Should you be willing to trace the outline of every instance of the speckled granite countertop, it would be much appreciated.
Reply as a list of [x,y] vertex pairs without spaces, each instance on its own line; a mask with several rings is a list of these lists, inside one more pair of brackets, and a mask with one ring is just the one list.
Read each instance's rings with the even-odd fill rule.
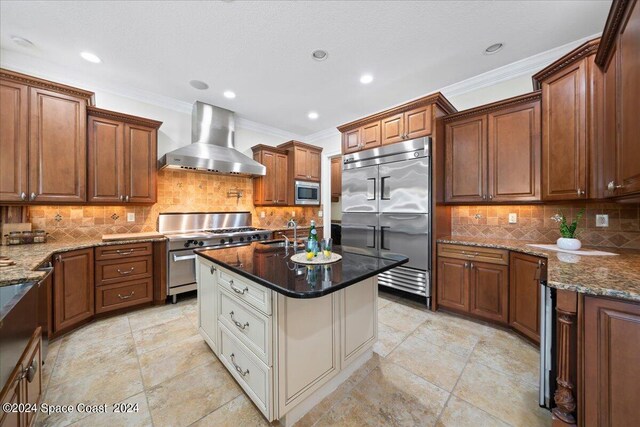
[[51,241],[46,243],[9,246],[0,246],[0,256],[6,256],[12,259],[17,264],[6,267],[0,267],[0,286],[4,286],[29,281],[36,281],[43,277],[45,273],[41,271],[35,271],[39,266],[50,258],[52,254],[62,252],[99,246],[106,246],[130,243],[153,242],[165,240],[162,238],[153,238],[105,242],[97,238],[95,239],[84,239],[72,241]]
[[586,294],[607,296],[636,301],[640,301],[640,250],[608,248],[587,247],[587,249],[596,249],[619,254],[615,256],[583,256],[546,250],[527,245],[538,242],[451,236],[439,239],[436,242],[505,249],[548,258],[547,283],[550,287],[578,292]]

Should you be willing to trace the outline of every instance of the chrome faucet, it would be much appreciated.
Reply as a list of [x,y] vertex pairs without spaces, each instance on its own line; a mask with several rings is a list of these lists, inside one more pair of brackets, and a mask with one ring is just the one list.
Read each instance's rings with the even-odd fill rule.
[[[297,224],[295,220],[294,219],[290,219],[287,224],[287,228],[293,228],[294,232],[293,240],[293,244],[294,248],[296,247],[297,243]],[[286,241],[285,245],[287,245],[290,243],[288,238],[284,235]]]

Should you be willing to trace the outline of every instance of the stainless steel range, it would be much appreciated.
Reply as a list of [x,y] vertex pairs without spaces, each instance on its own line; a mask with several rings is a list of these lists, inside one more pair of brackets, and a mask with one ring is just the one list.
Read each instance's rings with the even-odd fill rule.
[[270,240],[273,233],[269,230],[252,227],[251,212],[210,212],[208,213],[161,213],[159,216],[158,231],[168,237],[167,266],[167,295],[172,295],[174,304],[178,294],[196,289],[195,258],[194,249],[203,248],[217,248],[244,245],[254,241]]

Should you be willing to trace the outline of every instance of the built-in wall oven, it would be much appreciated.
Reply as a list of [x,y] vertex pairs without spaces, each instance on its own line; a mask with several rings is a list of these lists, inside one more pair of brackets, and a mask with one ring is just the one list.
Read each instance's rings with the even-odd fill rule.
[[295,181],[295,205],[320,205],[320,184],[316,182],[299,181]]

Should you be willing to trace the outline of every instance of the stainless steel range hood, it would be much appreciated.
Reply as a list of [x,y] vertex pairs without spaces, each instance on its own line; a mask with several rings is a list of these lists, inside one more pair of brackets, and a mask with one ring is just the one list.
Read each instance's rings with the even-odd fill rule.
[[262,176],[266,174],[266,167],[235,149],[234,138],[235,129],[234,118],[234,112],[198,101],[193,105],[192,114],[192,143],[163,155],[159,162],[161,169],[165,168],[200,171],[213,173],[252,176]]

